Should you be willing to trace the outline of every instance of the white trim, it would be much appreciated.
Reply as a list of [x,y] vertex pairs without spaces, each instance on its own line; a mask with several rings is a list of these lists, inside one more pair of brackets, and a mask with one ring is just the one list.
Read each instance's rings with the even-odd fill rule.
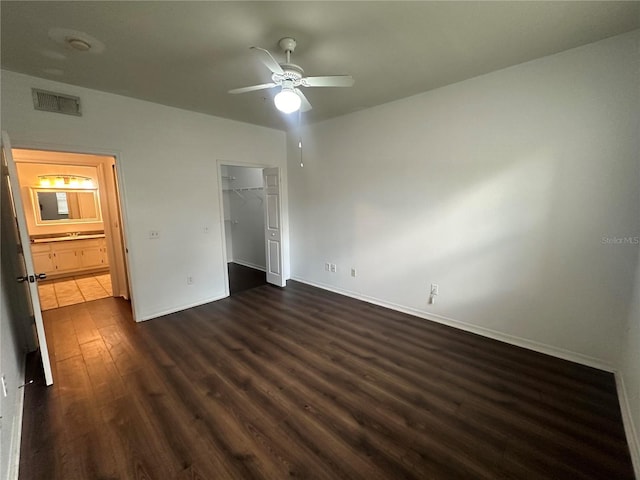
[[234,259],[231,261],[227,263],[234,263],[250,268],[262,271],[262,272],[266,272],[266,267],[260,266],[256,264],[242,260]]
[[640,442],[635,427],[631,413],[631,408],[628,399],[627,392],[622,372],[616,370],[615,375],[616,385],[621,411],[626,437],[636,478],[640,480]]
[[[9,454],[9,463],[7,471],[7,480],[18,480],[19,476],[20,455],[24,409],[25,388],[17,388],[17,400],[15,406],[16,415],[14,416],[11,429],[12,433]],[[23,355],[19,371],[18,380],[24,385],[26,381],[26,356]]]
[[144,315],[135,321],[139,322],[150,320],[163,316],[185,310],[202,305],[216,301],[220,300],[229,296],[228,293],[224,293],[224,294],[213,297],[192,303],[183,305],[169,309]]
[[527,349],[609,372],[615,372],[614,367],[609,363],[602,360],[553,346],[496,331],[439,315],[400,305],[324,284],[308,281],[298,277],[292,277],[293,280],[353,298],[411,315],[473,333]]
[[[228,227],[225,222],[223,185],[222,172],[223,163],[219,158],[216,162],[216,171],[218,190],[219,210],[221,229],[220,227],[221,235],[221,252],[222,258],[226,260],[228,258],[227,251],[227,242],[226,240]],[[224,286],[224,296],[227,297],[230,295],[228,268],[223,268]]]

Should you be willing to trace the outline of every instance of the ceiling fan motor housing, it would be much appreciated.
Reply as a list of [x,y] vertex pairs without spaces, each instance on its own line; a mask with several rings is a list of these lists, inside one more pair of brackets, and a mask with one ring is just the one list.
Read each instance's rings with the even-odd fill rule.
[[283,74],[277,73],[272,73],[272,81],[278,85],[290,85],[294,87],[300,86],[302,84],[303,72],[302,68],[296,65],[292,64],[280,64],[283,70]]

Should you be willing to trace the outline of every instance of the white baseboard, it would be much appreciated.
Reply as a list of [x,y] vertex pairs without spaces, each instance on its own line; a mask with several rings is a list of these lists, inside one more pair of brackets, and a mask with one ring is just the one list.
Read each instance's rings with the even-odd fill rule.
[[222,293],[224,294],[220,295],[198,301],[194,303],[186,304],[166,310],[145,314],[136,319],[137,322],[145,321],[157,318],[166,315],[189,309],[195,307],[216,301],[227,297],[230,295]]
[[[9,453],[9,462],[7,474],[7,480],[18,480],[19,474],[20,455],[24,407],[25,388],[18,388],[16,394],[17,396],[15,408],[16,414],[13,419],[11,430],[11,441]],[[23,355],[18,379],[23,386],[26,381],[26,355]]]
[[231,263],[235,263],[246,267],[251,268],[265,272],[266,272],[266,268],[250,262],[242,260],[237,259],[233,259]]
[[631,456],[636,478],[640,480],[640,442],[633,422],[633,418],[631,414],[631,408],[629,403],[623,375],[620,371],[615,371],[615,377],[617,390],[625,432]]
[[411,315],[427,320],[446,325],[527,349],[609,372],[615,372],[615,368],[608,362],[575,352],[538,342],[460,321],[443,316],[396,304],[376,298],[324,284],[310,281],[294,276],[293,280],[353,298]]

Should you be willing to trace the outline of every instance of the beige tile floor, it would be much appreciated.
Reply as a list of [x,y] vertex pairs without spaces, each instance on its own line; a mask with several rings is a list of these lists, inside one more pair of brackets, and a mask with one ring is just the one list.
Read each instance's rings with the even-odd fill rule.
[[112,291],[110,273],[105,274],[77,276],[43,282],[38,285],[41,306],[42,310],[48,310],[69,305],[76,304],[108,297],[113,295]]

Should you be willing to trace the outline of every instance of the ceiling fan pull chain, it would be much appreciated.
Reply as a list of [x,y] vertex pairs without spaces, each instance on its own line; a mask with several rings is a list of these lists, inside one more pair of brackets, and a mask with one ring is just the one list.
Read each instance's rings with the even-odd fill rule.
[[298,110],[298,137],[299,139],[298,146],[300,154],[300,168],[304,167],[303,158],[302,138],[301,121],[302,110]]

